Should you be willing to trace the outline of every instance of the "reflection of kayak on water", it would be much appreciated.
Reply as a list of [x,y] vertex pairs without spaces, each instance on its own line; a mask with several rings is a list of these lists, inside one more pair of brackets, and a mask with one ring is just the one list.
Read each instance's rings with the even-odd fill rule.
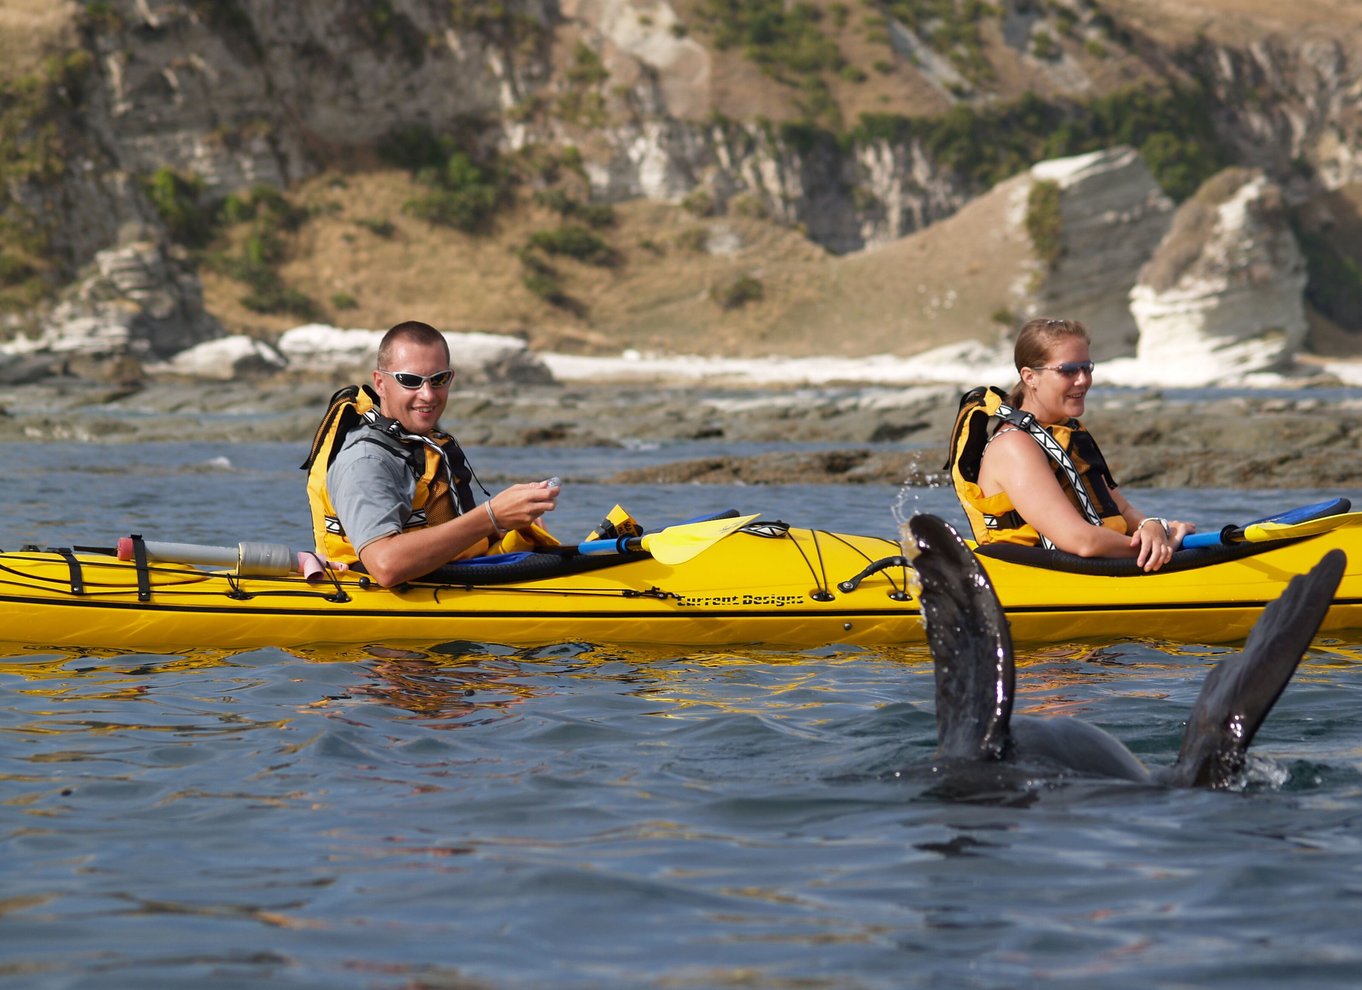
[[[153,651],[325,644],[434,643],[455,640],[525,646],[567,642],[711,646],[748,644],[790,647],[924,643],[911,566],[896,543],[883,538],[806,529],[744,516],[685,524],[642,536],[459,563],[397,589],[383,589],[361,573],[324,568],[308,579],[289,554],[215,548],[196,564],[193,545],[144,543],[121,559],[117,548],[29,549],[0,554],[0,640],[29,648],[74,646]],[[1142,574],[1131,561],[1087,560],[1033,548],[986,548],[977,551],[1020,642],[1148,638],[1210,643],[1239,640],[1292,576],[1307,571],[1335,546],[1347,552],[1349,564],[1321,631],[1362,627],[1362,513],[1336,513],[1326,518],[1261,528],[1250,538],[1180,551],[1160,573]]]

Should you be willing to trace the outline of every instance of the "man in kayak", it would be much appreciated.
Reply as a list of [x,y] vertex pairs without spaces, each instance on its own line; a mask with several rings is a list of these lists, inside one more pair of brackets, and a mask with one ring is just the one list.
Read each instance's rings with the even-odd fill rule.
[[521,547],[554,542],[537,522],[555,507],[560,488],[550,481],[511,485],[477,505],[470,485],[476,479],[455,439],[438,428],[454,376],[447,342],[439,331],[425,323],[410,321],[394,325],[381,340],[371,386],[352,386],[335,394],[304,468],[309,471],[308,490],[318,551],[331,560],[351,564],[358,561],[379,584],[389,587],[430,573],[448,562],[493,550],[514,549],[502,539],[509,534],[523,535]]
[[1020,381],[1008,395],[997,389],[974,389],[963,398],[950,445],[950,466],[955,488],[979,544],[1004,543],[1045,546],[1085,557],[1135,558],[1144,571],[1156,571],[1168,561],[1185,536],[1196,529],[1191,523],[1148,516],[1133,507],[1121,494],[1094,440],[1079,421],[1093,377],[1089,333],[1079,320],[1033,319],[1021,328],[1013,354]]

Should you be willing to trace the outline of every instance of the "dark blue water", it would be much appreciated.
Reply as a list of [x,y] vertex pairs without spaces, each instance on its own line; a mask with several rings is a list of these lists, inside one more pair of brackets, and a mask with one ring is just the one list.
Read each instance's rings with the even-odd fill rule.
[[[1362,643],[1319,641],[1259,735],[1247,777],[1234,792],[1171,791],[1109,782],[1036,780],[1004,793],[960,793],[924,768],[934,745],[930,663],[924,650],[628,651],[578,642],[525,651],[457,642],[398,652],[376,644],[341,655],[261,650],[232,655],[44,655],[0,659],[0,983],[24,988],[193,987],[444,988],[1356,987],[1362,962]],[[186,542],[308,541],[298,450],[278,445],[5,446],[0,546],[109,542],[129,532]],[[569,477],[553,529],[579,537],[617,500],[652,527],[731,505],[797,523],[892,535],[896,490],[887,486],[609,486],[590,480],[671,451],[481,452],[476,465],[486,478]],[[1171,762],[1204,672],[1227,649],[1160,641],[1153,629],[1148,641],[1059,645],[1022,655],[1021,710],[1079,715],[1110,729],[1152,765]],[[1141,508],[1220,526],[1343,492],[1133,492]],[[906,503],[957,518],[949,494],[919,490]]]

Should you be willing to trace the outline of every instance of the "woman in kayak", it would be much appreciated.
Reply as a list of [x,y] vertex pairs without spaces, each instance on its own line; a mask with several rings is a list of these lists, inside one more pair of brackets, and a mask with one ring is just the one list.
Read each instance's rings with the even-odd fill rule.
[[975,389],[963,399],[952,440],[952,480],[978,542],[1042,545],[1084,557],[1133,557],[1144,571],[1156,571],[1165,564],[1194,524],[1148,516],[1131,505],[1119,491],[1093,438],[1079,422],[1093,378],[1089,333],[1080,321],[1042,318],[1029,321],[1020,330],[1013,354],[1020,379],[1008,395],[997,389]]

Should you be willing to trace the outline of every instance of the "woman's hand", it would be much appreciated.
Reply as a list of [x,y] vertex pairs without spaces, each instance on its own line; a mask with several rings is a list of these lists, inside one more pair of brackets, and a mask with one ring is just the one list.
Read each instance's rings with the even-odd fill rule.
[[1168,523],[1173,544],[1175,549],[1180,548],[1185,537],[1196,532],[1196,527],[1195,523],[1175,520],[1169,520]]
[[1144,519],[1137,526],[1130,540],[1130,546],[1137,548],[1137,564],[1146,572],[1156,572],[1169,560],[1176,549],[1181,546],[1184,537],[1197,529],[1193,523],[1150,516]]
[[1151,516],[1144,519],[1136,527],[1130,538],[1130,545],[1137,549],[1136,559],[1138,566],[1147,573],[1159,570],[1171,557],[1175,548],[1173,540],[1172,523],[1164,518]]

